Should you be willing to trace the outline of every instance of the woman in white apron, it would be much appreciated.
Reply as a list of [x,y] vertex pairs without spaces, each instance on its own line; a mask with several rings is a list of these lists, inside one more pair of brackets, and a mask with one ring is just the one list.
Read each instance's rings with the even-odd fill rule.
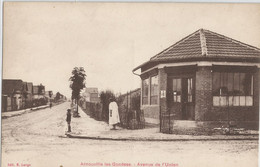
[[113,126],[113,130],[117,129],[116,128],[116,126],[119,122],[120,123],[119,113],[118,110],[118,106],[116,102],[111,98],[110,100],[109,109],[109,125],[112,125]]

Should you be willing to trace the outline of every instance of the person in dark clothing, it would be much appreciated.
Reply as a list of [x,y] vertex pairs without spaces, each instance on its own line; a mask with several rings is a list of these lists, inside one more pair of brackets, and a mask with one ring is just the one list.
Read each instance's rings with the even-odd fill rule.
[[70,124],[71,120],[71,111],[69,108],[67,111],[67,116],[66,120],[68,125],[68,132],[71,132],[71,128]]
[[52,103],[50,101],[50,110],[52,107]]

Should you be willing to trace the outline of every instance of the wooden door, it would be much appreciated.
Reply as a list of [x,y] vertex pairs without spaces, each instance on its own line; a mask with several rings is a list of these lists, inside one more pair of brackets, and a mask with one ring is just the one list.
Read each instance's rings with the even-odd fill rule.
[[194,112],[194,98],[194,79],[191,77],[187,78],[183,78],[179,77],[179,78],[174,77],[170,77],[169,79],[168,77],[168,85],[167,98],[168,108],[170,112],[170,113],[174,113],[174,119],[179,120],[194,120],[195,115]]

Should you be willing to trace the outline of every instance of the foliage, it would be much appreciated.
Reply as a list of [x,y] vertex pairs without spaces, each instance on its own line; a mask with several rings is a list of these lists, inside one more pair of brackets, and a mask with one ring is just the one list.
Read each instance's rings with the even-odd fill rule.
[[85,82],[86,76],[85,71],[83,67],[75,67],[72,71],[72,76],[69,78],[70,82],[70,87],[72,90],[72,95],[71,97],[73,101],[75,99],[77,105],[77,109],[76,112],[73,113],[73,117],[79,117],[78,108],[78,101],[80,97],[80,92],[84,87],[85,89]]
[[58,92],[57,91],[55,99],[58,100],[61,98],[61,94]]
[[46,105],[48,101],[46,98],[41,98],[37,99],[33,99],[33,101],[32,102],[34,107],[41,106],[42,105]]
[[44,95],[45,88],[41,83],[38,87],[38,94],[40,95]]
[[114,98],[115,100],[115,95],[112,91],[108,90],[104,91],[101,91],[100,94],[100,100],[101,102],[103,107],[102,108],[102,114],[103,120],[104,118],[107,122],[108,120],[109,108],[110,98]]
[[86,76],[85,71],[83,67],[75,67],[72,71],[72,76],[69,78],[70,82],[70,87],[72,90],[72,99],[76,99],[77,101],[79,98],[80,92],[84,87],[85,89],[85,82]]

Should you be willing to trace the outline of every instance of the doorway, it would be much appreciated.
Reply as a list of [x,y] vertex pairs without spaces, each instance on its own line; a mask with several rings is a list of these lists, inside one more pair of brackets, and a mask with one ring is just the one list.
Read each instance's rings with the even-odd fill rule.
[[167,98],[168,108],[170,112],[170,113],[174,113],[174,119],[179,120],[194,120],[195,118],[195,114],[194,110],[195,104],[195,100],[194,93],[195,95],[194,88],[195,84],[194,83],[194,78],[192,77],[169,77],[168,80],[168,85]]

